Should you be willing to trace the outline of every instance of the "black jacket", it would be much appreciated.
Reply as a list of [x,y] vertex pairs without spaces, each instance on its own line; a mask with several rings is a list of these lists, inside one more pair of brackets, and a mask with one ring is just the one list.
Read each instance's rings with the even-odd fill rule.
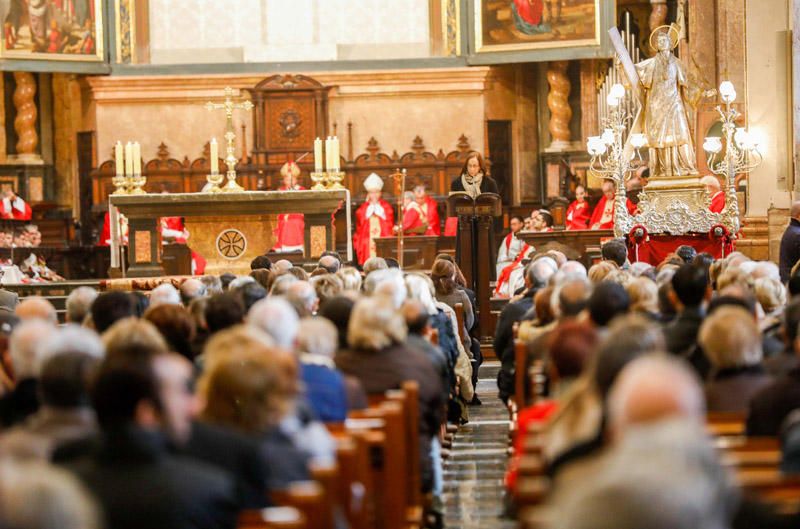
[[495,353],[501,362],[501,368],[497,375],[498,397],[505,402],[514,392],[514,383],[515,361],[513,337],[513,325],[522,319],[525,314],[533,308],[533,297],[535,293],[535,289],[529,289],[519,301],[509,303],[504,307],[498,319],[493,345]]
[[38,383],[36,379],[28,378],[20,381],[10,393],[0,398],[0,428],[7,428],[20,423],[33,414],[39,409],[39,402],[37,393]]
[[694,347],[696,343],[699,330],[705,316],[704,310],[700,307],[687,307],[673,321],[664,327],[664,333],[666,341],[667,349],[670,353],[678,355],[687,355]]
[[105,516],[105,529],[222,529],[235,527],[237,514],[234,483],[226,474],[214,468],[181,456],[173,456],[168,453],[166,442],[160,435],[134,427],[128,427],[106,434],[97,452],[69,467],[81,479],[97,500]]
[[780,245],[779,264],[781,281],[785,283],[789,280],[792,268],[800,258],[800,221],[791,218],[790,223],[782,237]]
[[800,407],[800,368],[796,368],[763,389],[754,396],[750,403],[747,421],[747,435],[752,436],[777,436],[786,417],[794,410]]
[[[497,183],[492,177],[484,175],[481,184],[481,193],[492,193],[499,194]],[[451,181],[450,190],[452,192],[465,192],[461,176],[461,174]]]
[[269,473],[263,458],[262,449],[256,440],[216,426],[201,422],[193,423],[191,436],[187,444],[177,450],[179,454],[185,455],[211,465],[227,473],[234,479],[237,491],[238,505],[243,509],[255,509],[269,506],[267,494]]

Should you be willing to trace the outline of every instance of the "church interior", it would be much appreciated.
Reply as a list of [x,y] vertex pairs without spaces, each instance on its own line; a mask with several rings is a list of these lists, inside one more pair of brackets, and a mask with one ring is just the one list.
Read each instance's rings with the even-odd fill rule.
[[0,529],[313,529],[784,528],[800,523],[800,196],[800,38],[800,0],[0,0],[3,35],[0,45],[0,179]]

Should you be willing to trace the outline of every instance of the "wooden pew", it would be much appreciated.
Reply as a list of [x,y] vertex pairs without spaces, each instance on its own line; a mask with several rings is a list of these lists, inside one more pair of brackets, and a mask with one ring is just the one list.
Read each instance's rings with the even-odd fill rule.
[[708,413],[706,422],[709,433],[715,436],[740,436],[745,434],[746,426],[746,416],[741,413],[730,413],[713,412]]
[[273,491],[269,494],[277,505],[294,507],[305,517],[307,529],[334,529],[333,516],[329,501],[326,497],[325,489],[319,483],[312,481],[293,482],[284,491]]
[[300,511],[293,507],[271,507],[269,508],[254,510],[247,510],[240,513],[237,523],[237,529],[309,529],[306,523],[306,519]]

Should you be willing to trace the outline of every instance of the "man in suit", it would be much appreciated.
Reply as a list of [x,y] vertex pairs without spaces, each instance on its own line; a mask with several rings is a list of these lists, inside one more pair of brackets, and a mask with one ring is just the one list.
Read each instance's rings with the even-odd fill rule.
[[106,526],[121,529],[163,529],[235,528],[236,522],[236,504],[234,484],[228,475],[210,466],[185,458],[171,455],[167,449],[169,439],[185,442],[192,432],[191,414],[194,407],[194,399],[190,389],[192,370],[188,362],[177,354],[167,353],[144,343],[131,349],[108,356],[98,374],[92,392],[92,399],[103,434],[101,444],[91,456],[73,464],[71,468],[93,494],[104,512]]
[[672,288],[669,294],[672,304],[677,308],[678,316],[664,328],[668,351],[673,354],[680,355],[685,354],[695,346],[699,329],[705,316],[705,306],[711,297],[711,291],[708,272],[705,267],[686,263],[677,270],[671,281]]
[[544,257],[531,262],[527,267],[524,274],[525,290],[521,297],[507,304],[502,310],[498,320],[493,345],[496,355],[501,361],[501,368],[497,376],[498,396],[505,403],[513,393],[514,387],[514,350],[513,329],[514,323],[519,322],[523,317],[533,306],[533,297],[538,290],[544,287],[557,270],[557,263],[548,257]]
[[791,271],[794,266],[800,259],[800,201],[795,201],[791,207],[790,213],[791,219],[782,237],[780,247],[780,275],[781,279],[784,283],[788,281],[791,275]]

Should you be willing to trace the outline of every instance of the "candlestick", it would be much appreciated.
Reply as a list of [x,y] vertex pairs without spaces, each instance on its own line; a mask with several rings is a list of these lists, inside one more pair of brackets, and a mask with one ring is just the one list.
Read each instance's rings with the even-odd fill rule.
[[120,175],[124,174],[124,161],[123,146],[121,142],[117,141],[115,145],[115,155],[116,175]]
[[125,146],[125,175],[128,177],[133,177],[133,147],[132,142],[128,141]]
[[314,154],[315,172],[322,172],[322,162],[323,164],[322,155],[322,141],[318,136],[314,142]]
[[141,176],[142,172],[141,167],[141,153],[140,146],[139,142],[134,142],[132,152],[133,150],[133,172],[134,176]]
[[218,143],[216,138],[212,138],[210,144],[210,166],[212,174],[219,174],[219,160]]

